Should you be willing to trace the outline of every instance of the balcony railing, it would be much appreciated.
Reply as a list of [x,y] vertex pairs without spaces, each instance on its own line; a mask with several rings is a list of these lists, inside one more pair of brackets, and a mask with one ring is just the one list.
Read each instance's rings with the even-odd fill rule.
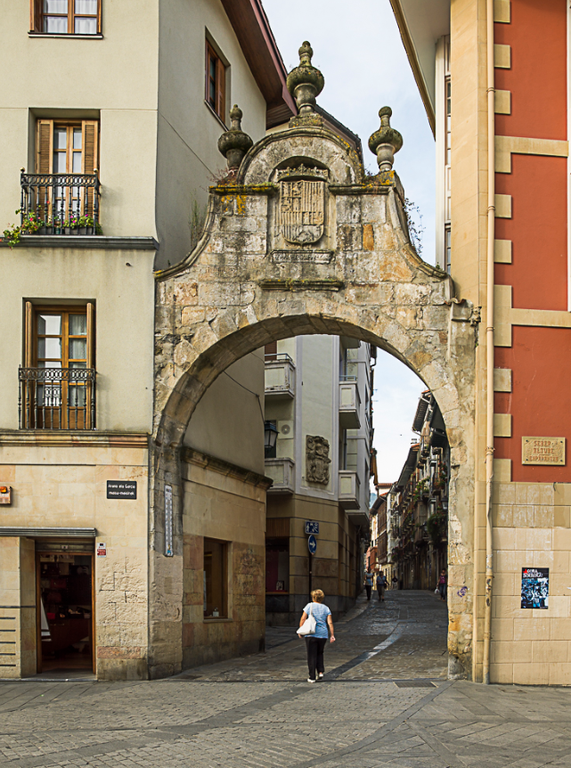
[[286,398],[290,399],[294,397],[295,389],[295,365],[292,359],[288,354],[282,353],[265,354],[265,395],[275,399],[282,398]]
[[77,368],[19,368],[19,429],[33,429],[62,430],[67,429],[86,430],[95,428],[95,369]]
[[265,474],[273,480],[273,483],[268,490],[268,494],[293,494],[294,490],[294,475],[295,463],[289,458],[272,458],[265,460]]
[[99,208],[100,184],[98,173],[90,174],[28,174],[21,171],[21,223],[24,228],[24,234],[99,234]]
[[361,425],[360,416],[360,408],[361,402],[356,378],[341,376],[339,384],[339,420],[340,426],[344,429],[359,429]]

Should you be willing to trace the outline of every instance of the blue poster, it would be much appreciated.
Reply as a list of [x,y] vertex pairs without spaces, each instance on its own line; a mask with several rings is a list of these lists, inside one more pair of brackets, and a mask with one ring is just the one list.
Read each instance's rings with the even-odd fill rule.
[[549,568],[522,568],[521,599],[521,609],[548,609],[549,574]]

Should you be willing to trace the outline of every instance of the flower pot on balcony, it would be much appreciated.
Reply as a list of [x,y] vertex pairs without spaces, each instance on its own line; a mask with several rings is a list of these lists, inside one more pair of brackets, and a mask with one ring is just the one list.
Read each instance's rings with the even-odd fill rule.
[[37,232],[38,235],[43,235],[47,234],[47,230],[48,228],[44,226],[41,226]]
[[86,227],[86,231],[85,234],[88,235],[92,235],[96,234],[95,228],[90,226],[91,227]]

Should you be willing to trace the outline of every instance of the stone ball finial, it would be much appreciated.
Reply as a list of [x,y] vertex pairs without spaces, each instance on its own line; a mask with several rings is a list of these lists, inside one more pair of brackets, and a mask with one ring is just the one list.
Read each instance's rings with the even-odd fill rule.
[[287,88],[296,101],[300,116],[308,115],[314,111],[316,101],[316,97],[320,94],[324,86],[324,78],[321,72],[310,63],[313,55],[313,51],[309,42],[305,40],[299,49],[300,64],[291,71],[287,78]]
[[238,169],[243,158],[247,152],[253,145],[253,141],[249,135],[241,130],[241,122],[243,115],[242,110],[235,104],[228,115],[230,115],[231,125],[230,129],[221,135],[218,141],[218,148],[222,155],[226,158],[229,170],[234,172]]
[[378,166],[381,171],[391,171],[394,161],[394,154],[400,150],[403,144],[403,137],[398,131],[390,126],[390,119],[392,115],[392,108],[385,106],[379,110],[379,116],[381,120],[381,124],[379,130],[372,134],[369,140],[368,145],[370,149],[377,157]]

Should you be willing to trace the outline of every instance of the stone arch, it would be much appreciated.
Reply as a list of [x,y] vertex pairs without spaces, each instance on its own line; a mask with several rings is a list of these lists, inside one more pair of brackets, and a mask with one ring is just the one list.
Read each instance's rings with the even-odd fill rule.
[[[449,523],[450,585],[461,598],[450,601],[449,647],[454,671],[471,676],[472,596],[460,588],[472,585],[473,489],[474,377],[474,356],[477,339],[477,318],[470,304],[454,296],[454,287],[448,275],[422,261],[409,240],[402,185],[390,166],[371,179],[365,178],[357,156],[345,141],[328,130],[314,116],[296,118],[291,129],[269,135],[251,148],[236,173],[211,190],[209,212],[203,236],[194,252],[176,266],[157,274],[154,434],[150,445],[153,466],[151,496],[151,677],[171,674],[181,669],[180,628],[182,568],[180,447],[192,412],[208,387],[230,364],[268,342],[302,334],[334,334],[357,337],[388,351],[416,372],[434,394],[446,424],[452,459]],[[166,484],[172,488],[174,511],[174,557],[164,558],[164,505]]]

